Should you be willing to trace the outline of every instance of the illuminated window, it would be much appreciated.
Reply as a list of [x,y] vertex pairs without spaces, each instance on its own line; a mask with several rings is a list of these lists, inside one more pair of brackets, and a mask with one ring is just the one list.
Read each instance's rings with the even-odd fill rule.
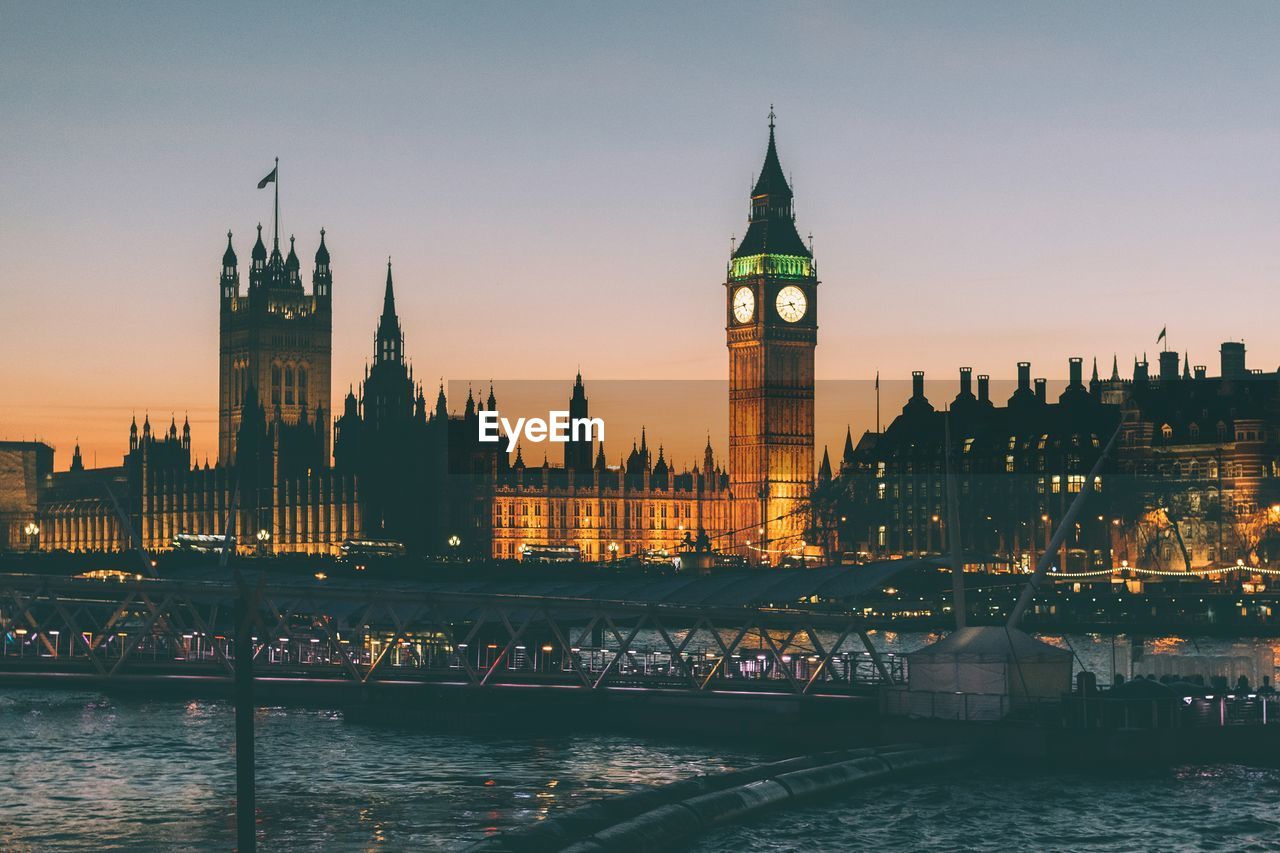
[[1006,456],[1005,464],[1005,468],[1006,472],[1011,473],[1015,470],[1014,456],[1011,454]]
[[1060,493],[1061,489],[1061,475],[1054,475],[1051,479],[1052,487],[1051,491],[1054,493]]
[[1172,438],[1173,434],[1173,430],[1169,424],[1164,424],[1161,428],[1161,434],[1163,438],[1167,440]]
[[1083,489],[1085,479],[1085,475],[1079,474],[1068,475],[1068,493],[1080,493]]

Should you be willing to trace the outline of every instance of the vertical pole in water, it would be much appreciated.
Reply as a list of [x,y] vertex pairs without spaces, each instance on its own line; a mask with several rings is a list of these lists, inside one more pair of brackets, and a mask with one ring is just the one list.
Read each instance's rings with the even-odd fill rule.
[[[256,853],[255,815],[256,811],[253,700],[253,611],[257,608],[258,593],[251,594],[237,565],[232,571],[236,592],[234,612],[234,681],[237,853]],[[225,568],[235,547],[234,542],[240,485],[238,478],[232,491],[225,524],[220,566]],[[259,592],[263,584],[260,575]]]
[[250,593],[238,569],[236,573],[238,590],[235,647],[234,689],[235,721],[237,852],[242,853],[254,853],[256,846],[255,813],[255,751],[254,728],[252,621],[250,610]]

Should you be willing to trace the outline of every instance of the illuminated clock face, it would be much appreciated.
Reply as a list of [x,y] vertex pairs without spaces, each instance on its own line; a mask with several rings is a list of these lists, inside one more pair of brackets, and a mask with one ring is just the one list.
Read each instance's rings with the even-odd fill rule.
[[795,286],[789,285],[779,291],[776,301],[776,306],[779,316],[785,321],[794,323],[800,320],[805,314],[807,307],[807,301],[803,291]]
[[751,320],[754,313],[755,303],[754,292],[748,287],[740,287],[733,293],[733,304],[732,308],[735,319],[740,323],[745,323]]

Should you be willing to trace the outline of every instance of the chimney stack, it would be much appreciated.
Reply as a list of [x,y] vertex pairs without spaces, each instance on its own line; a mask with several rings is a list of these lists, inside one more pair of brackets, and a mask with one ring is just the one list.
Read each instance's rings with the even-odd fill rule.
[[912,372],[913,394],[913,398],[918,399],[924,397],[924,372],[918,370]]
[[1207,365],[1196,365],[1194,368],[1194,378],[1198,380],[1206,378],[1207,372]]
[[989,402],[989,387],[990,377],[986,374],[981,374],[977,376],[978,386],[978,397],[979,401],[985,403]]
[[962,367],[959,369],[960,377],[960,397],[972,397],[972,367]]
[[1037,401],[1043,404],[1047,402],[1046,379],[1042,378],[1035,378],[1035,394]]
[[1083,358],[1079,357],[1073,357],[1069,359],[1069,374],[1070,378],[1069,387],[1073,388],[1083,388],[1082,375]]
[[1030,390],[1030,362],[1018,362],[1017,366],[1018,376],[1018,391]]

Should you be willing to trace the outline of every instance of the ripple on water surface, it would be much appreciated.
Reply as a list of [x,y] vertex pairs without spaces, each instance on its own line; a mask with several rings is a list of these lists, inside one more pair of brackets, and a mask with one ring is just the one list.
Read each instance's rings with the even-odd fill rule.
[[[270,708],[257,714],[258,816],[261,834],[269,849],[453,849],[490,831],[538,820],[555,811],[606,796],[699,773],[751,764],[765,757],[750,750],[603,735],[540,738],[432,733],[350,724],[334,711]],[[89,693],[0,691],[0,782],[10,794],[0,801],[0,850],[227,849],[234,832],[234,736],[232,707],[220,701],[131,702]]]

